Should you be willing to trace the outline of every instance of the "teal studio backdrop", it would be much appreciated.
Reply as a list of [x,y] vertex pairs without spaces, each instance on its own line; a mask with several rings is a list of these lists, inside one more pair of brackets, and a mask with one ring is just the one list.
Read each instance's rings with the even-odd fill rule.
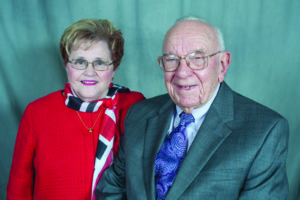
[[226,79],[230,86],[237,91],[275,110],[288,119],[290,126],[289,152],[287,163],[287,170],[290,187],[289,200],[300,199],[299,185],[300,179],[300,114],[300,89],[298,85],[300,70],[300,42],[299,38],[300,24],[300,0],[294,0],[183,0],[71,0],[0,0],[0,170],[0,199],[6,199],[6,187],[12,159],[15,140],[20,120],[25,108],[28,103],[53,91],[63,89],[66,81],[66,74],[60,57],[58,44],[61,36],[66,27],[82,18],[105,18],[111,20],[122,30],[125,40],[125,53],[124,58],[116,75],[114,82],[144,93],[147,98],[166,92],[164,84],[163,74],[158,65],[157,58],[162,52],[162,46],[163,36],[178,17],[189,15],[196,15],[219,27],[223,31],[226,49],[232,52],[232,61]]

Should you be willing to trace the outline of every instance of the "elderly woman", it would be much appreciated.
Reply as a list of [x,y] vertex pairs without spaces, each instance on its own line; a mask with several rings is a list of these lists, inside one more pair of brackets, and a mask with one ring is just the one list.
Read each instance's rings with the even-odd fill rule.
[[7,199],[56,199],[65,199],[92,199],[94,187],[104,171],[112,162],[118,148],[119,139],[122,132],[122,124],[128,109],[133,103],[145,99],[141,93],[131,91],[127,88],[113,84],[112,80],[122,59],[124,42],[121,31],[117,29],[107,20],[86,19],[78,21],[67,28],[61,38],[60,45],[60,50],[69,81],[65,86],[64,90],[54,92],[33,102],[28,105],[21,120],[16,140],[14,154],[7,189]]

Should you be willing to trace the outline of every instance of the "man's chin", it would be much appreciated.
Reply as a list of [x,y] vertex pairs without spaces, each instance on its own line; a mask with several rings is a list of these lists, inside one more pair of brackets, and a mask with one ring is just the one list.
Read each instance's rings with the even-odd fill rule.
[[198,103],[184,102],[180,102],[182,103],[176,103],[176,105],[178,105],[183,111],[187,113],[191,113],[193,110],[198,108],[202,106]]

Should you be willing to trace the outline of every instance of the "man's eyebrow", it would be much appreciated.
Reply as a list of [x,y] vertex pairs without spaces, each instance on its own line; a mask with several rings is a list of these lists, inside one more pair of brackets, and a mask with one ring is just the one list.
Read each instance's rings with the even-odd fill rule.
[[192,53],[194,52],[198,53],[205,54],[205,53],[204,49],[196,49],[191,52]]
[[[193,53],[197,53],[206,54],[205,50],[201,48],[202,49],[195,49],[187,52],[190,52],[185,55],[188,55]],[[171,53],[163,53],[163,56],[174,55],[174,56],[178,56],[178,55]]]

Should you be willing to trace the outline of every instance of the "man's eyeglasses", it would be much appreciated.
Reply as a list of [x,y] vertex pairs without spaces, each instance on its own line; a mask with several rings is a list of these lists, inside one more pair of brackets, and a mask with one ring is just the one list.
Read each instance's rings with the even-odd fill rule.
[[164,54],[163,56],[159,56],[158,59],[159,64],[162,70],[166,72],[171,72],[176,71],[180,63],[181,58],[182,59],[185,59],[186,62],[189,67],[194,70],[199,70],[203,69],[207,66],[208,62],[208,59],[213,56],[217,55],[217,54],[222,52],[223,51],[219,51],[210,55],[204,56],[202,52],[196,51],[194,52],[184,56],[180,57],[176,55],[168,54]]
[[68,63],[71,63],[71,67],[73,67],[75,69],[82,70],[86,70],[89,64],[91,63],[95,71],[104,71],[108,70],[110,66],[115,62],[113,61],[109,63],[99,59],[100,60],[95,60],[91,62],[86,61],[88,60],[80,59],[76,59],[74,60],[68,60]]

